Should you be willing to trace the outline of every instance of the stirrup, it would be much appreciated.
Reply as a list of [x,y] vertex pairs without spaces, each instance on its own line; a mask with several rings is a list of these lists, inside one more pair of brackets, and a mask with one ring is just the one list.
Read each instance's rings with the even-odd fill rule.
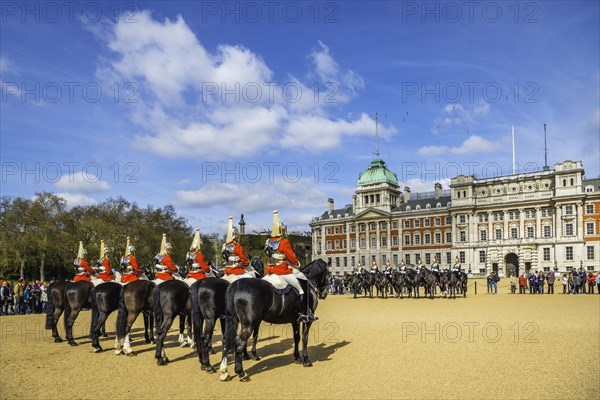
[[318,320],[318,316],[317,318],[312,312],[307,313],[309,314],[299,314],[298,322],[299,321],[305,323],[312,322]]

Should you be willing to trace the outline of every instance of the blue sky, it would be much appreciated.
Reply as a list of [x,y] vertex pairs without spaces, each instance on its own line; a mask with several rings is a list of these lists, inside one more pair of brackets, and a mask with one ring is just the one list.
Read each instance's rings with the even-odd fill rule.
[[375,113],[379,113],[380,153],[388,165],[412,191],[431,191],[436,180],[447,186],[449,178],[459,173],[487,176],[511,172],[511,124],[516,128],[516,160],[521,171],[543,168],[543,123],[547,123],[549,165],[569,159],[583,161],[587,178],[600,175],[600,7],[598,2],[473,2],[334,2],[183,2],[92,2],[86,3],[2,2],[0,41],[2,195],[31,197],[37,191],[53,191],[66,197],[70,205],[89,204],[119,195],[143,205],[172,205],[194,225],[206,232],[225,231],[228,216],[244,213],[250,229],[268,228],[273,208],[292,229],[307,230],[311,217],[322,213],[330,196],[338,207],[350,202],[359,172],[367,167],[375,150]]

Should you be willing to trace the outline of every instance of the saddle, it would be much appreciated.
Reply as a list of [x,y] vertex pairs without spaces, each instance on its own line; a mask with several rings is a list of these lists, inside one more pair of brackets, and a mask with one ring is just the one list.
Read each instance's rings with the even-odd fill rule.
[[[270,273],[264,276],[262,279],[270,283],[274,292],[279,295],[284,295],[288,293],[292,290],[295,290],[293,286],[288,284],[280,275]],[[299,272],[295,275],[297,279],[301,279],[307,281],[310,285],[310,282],[302,272]]]

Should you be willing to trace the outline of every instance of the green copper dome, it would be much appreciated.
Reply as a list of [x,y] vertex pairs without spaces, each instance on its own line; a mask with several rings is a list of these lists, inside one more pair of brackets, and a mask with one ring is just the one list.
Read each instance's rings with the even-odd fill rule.
[[398,180],[396,175],[387,168],[384,161],[380,159],[377,159],[372,161],[369,167],[363,172],[359,176],[358,182],[358,186],[373,184],[384,183],[388,183],[397,186],[399,186]]

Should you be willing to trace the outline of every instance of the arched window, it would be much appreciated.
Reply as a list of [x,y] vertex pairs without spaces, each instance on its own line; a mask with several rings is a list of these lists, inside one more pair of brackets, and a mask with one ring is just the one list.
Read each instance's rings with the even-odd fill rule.
[[573,186],[574,184],[574,180],[572,177],[570,180],[570,185]]
[[562,184],[563,182],[563,186],[566,186],[566,179],[563,179]]

